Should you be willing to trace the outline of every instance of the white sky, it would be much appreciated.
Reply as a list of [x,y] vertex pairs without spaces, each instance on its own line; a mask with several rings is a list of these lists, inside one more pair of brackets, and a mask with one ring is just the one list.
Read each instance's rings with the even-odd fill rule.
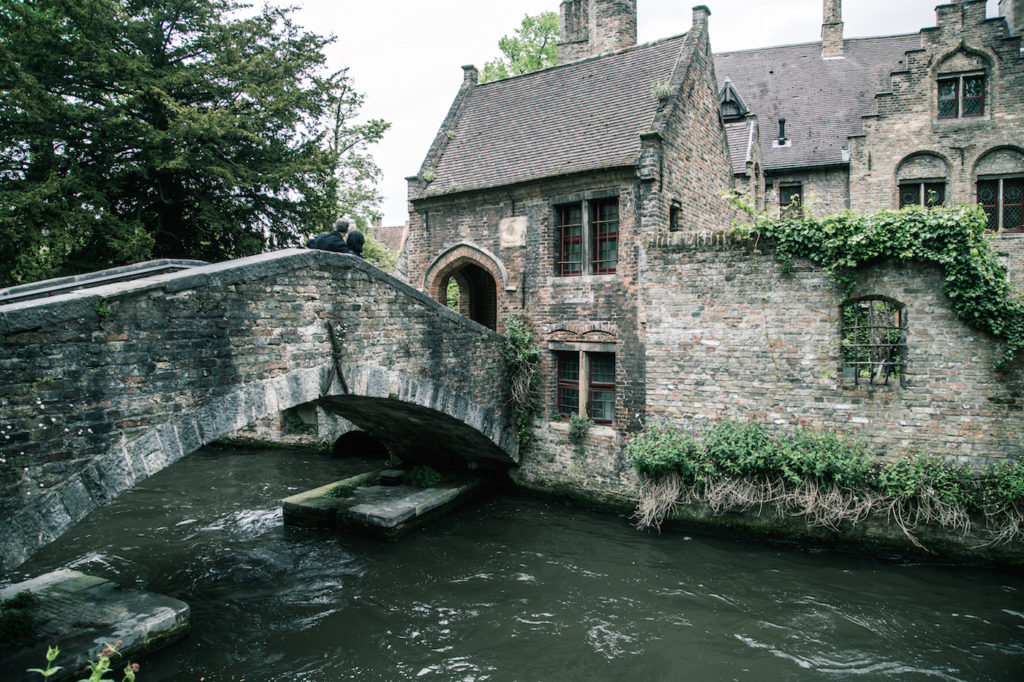
[[[363,116],[384,119],[392,124],[383,141],[370,151],[383,172],[382,186],[384,225],[402,224],[407,220],[406,177],[416,173],[462,81],[462,65],[472,64],[481,69],[485,62],[499,55],[498,40],[518,28],[524,16],[558,10],[559,0],[307,0],[270,0],[271,4],[300,6],[292,17],[309,30],[338,37],[327,53],[331,69],[348,67],[356,89],[366,95]],[[685,32],[690,29],[693,5],[706,4],[711,11],[709,27],[713,51],[718,52],[820,40],[823,0],[638,0],[638,42],[643,43]],[[935,24],[935,0],[845,0],[842,6],[845,37],[860,37],[912,33]],[[998,0],[988,0],[988,17],[996,16]]]

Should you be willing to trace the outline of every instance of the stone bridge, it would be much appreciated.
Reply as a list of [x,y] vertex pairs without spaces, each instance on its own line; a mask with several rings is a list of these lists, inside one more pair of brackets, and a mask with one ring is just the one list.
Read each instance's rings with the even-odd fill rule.
[[36,300],[0,305],[0,555],[3,568],[11,569],[99,506],[196,449],[264,417],[312,401],[358,425],[403,459],[438,462],[456,459],[514,465],[518,455],[507,412],[507,383],[499,351],[503,337],[457,314],[355,256],[308,250],[288,250],[212,265],[195,265],[134,281],[112,283]]

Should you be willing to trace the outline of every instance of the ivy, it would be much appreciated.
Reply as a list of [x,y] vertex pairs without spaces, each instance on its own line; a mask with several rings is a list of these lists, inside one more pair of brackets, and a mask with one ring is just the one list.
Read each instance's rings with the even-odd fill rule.
[[795,257],[805,258],[822,267],[848,296],[853,289],[855,271],[880,259],[938,265],[944,272],[944,292],[957,316],[970,327],[989,333],[1005,341],[1005,349],[994,366],[1003,369],[1024,345],[1024,299],[1014,288],[991,246],[992,236],[986,233],[987,220],[983,209],[973,205],[934,208],[908,207],[897,211],[885,210],[870,214],[844,212],[821,218],[804,215],[787,216],[776,219],[754,212],[738,198],[733,203],[751,217],[751,224],[734,228],[740,235],[764,239],[773,244],[778,258],[784,266]]
[[509,378],[513,424],[520,450],[527,448],[533,440],[532,421],[541,409],[541,391],[539,369],[541,350],[534,337],[533,332],[528,320],[522,317],[510,316],[506,321],[506,337],[501,349],[502,358]]

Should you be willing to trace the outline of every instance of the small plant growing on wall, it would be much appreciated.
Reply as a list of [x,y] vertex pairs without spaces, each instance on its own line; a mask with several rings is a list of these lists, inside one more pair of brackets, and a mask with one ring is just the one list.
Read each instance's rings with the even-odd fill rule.
[[510,385],[510,405],[512,412],[513,424],[520,449],[525,450],[533,440],[532,423],[541,408],[539,365],[541,352],[528,321],[524,318],[512,316],[506,319],[506,338],[502,346],[501,352]]
[[583,455],[585,451],[585,442],[588,431],[594,422],[588,418],[575,415],[571,415],[569,422],[569,439],[578,455]]

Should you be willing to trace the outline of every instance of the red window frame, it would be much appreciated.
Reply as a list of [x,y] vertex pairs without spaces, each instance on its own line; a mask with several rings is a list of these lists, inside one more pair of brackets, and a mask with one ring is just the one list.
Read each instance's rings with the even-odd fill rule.
[[[984,115],[986,78],[984,74],[968,74],[937,79],[937,95],[938,119],[948,119],[978,117]],[[980,83],[980,92],[976,95],[967,96],[967,83]],[[974,113],[966,113],[969,103],[978,107]],[[943,86],[947,86],[947,92],[944,97]],[[947,111],[943,113],[944,104]],[[952,86],[951,92],[948,86]]]
[[[612,424],[614,420],[615,386],[614,376],[615,368],[615,355],[611,353],[588,353],[588,360],[590,364],[587,409],[588,415],[595,423],[604,424]],[[596,394],[611,395],[612,417],[608,418],[594,416],[593,409]],[[606,382],[598,381],[594,379],[595,372],[593,367],[598,359],[611,359],[612,382]]]
[[[581,275],[583,271],[583,218],[582,205],[578,203],[556,206],[556,225],[559,238],[559,251],[558,272],[559,276],[568,276]],[[577,261],[572,259],[574,249],[578,257]]]
[[617,264],[617,243],[619,220],[617,199],[592,201],[590,205],[591,215],[591,228],[593,236],[593,267],[595,274],[615,274]]
[[[564,418],[579,414],[579,381],[580,363],[579,352],[558,352],[557,357],[557,389],[556,404],[559,412]],[[564,399],[567,391],[572,391],[575,395],[572,411],[564,411]]]

